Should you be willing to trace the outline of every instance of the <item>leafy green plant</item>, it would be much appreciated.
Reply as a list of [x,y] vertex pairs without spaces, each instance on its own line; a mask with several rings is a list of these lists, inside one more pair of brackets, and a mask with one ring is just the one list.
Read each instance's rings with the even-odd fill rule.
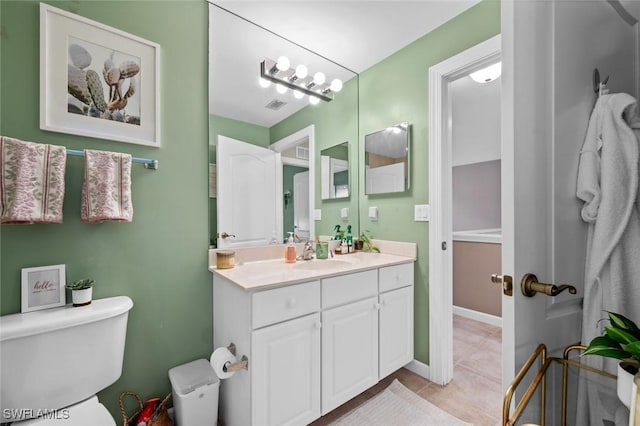
[[91,288],[95,280],[91,279],[87,278],[88,279],[83,279],[72,282],[66,283],[65,287],[70,290],[82,290],[86,289]]
[[640,368],[640,330],[634,322],[622,315],[617,313],[608,312],[610,326],[605,327],[605,335],[596,337],[592,340],[587,348],[582,355],[599,355],[620,360],[639,368]]
[[363,251],[366,252],[375,252],[380,253],[380,249],[376,246],[372,244],[371,239],[367,233],[371,232],[367,230],[361,232],[359,238],[363,243]]

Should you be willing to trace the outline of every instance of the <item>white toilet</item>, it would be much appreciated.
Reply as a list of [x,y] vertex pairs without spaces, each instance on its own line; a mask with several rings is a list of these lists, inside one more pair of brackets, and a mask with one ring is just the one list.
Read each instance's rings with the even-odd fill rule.
[[13,426],[43,426],[53,424],[76,425],[115,426],[116,422],[94,394],[111,385],[121,376],[128,314],[134,303],[126,295],[95,300],[90,305],[83,307],[66,306],[27,313],[0,316],[0,423],[13,422]]

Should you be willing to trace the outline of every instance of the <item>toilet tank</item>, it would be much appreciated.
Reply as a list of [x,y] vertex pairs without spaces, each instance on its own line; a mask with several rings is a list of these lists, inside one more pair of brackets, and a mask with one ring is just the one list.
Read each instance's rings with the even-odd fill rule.
[[67,306],[26,313],[8,315],[0,317],[0,422],[24,419],[69,406],[88,398],[112,384],[121,376],[128,314],[134,303],[126,295],[94,300],[89,306],[77,307]]

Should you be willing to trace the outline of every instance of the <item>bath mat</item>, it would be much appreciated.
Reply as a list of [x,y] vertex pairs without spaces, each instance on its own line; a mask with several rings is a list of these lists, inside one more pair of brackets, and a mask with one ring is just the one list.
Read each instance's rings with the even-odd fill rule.
[[341,417],[329,425],[334,426],[360,426],[383,425],[414,426],[471,426],[471,424],[460,420],[417,395],[405,387],[396,379],[382,392],[359,407]]

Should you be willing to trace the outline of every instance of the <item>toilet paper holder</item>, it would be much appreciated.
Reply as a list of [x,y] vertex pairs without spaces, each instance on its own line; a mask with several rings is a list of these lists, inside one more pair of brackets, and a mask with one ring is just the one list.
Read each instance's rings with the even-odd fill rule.
[[[226,372],[235,372],[243,369],[248,370],[248,359],[246,355],[243,355],[240,361],[233,363],[227,362],[222,369]],[[227,347],[228,350],[236,357],[236,346],[232,341]]]

